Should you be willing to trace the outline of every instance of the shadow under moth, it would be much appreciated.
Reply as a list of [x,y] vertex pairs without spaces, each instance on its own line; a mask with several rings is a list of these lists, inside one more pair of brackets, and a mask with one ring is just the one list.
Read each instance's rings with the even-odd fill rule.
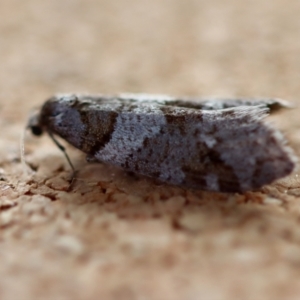
[[45,131],[52,137],[57,145],[64,151],[62,147],[53,136],[58,135],[75,147],[87,154],[87,161],[98,162],[114,165],[128,171],[157,179],[162,182],[191,188],[222,192],[242,192],[259,188],[291,173],[295,167],[296,159],[279,131],[262,120],[268,113],[289,106],[284,100],[243,98],[237,99],[210,98],[204,99],[194,99],[174,98],[159,95],[127,94],[116,96],[62,94],[53,97],[46,101],[39,112],[30,118],[28,126],[33,134],[39,136]]

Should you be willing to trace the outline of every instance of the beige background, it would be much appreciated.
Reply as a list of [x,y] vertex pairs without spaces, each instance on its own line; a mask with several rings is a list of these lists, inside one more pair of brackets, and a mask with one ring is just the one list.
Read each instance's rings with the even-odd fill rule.
[[[261,96],[285,98],[298,105],[300,90],[300,2],[296,0],[213,0],[209,1],[185,0],[98,0],[0,0],[0,119],[1,129],[0,152],[0,299],[203,299],[208,300],[231,299],[300,299],[300,182],[296,173],[276,184],[242,195],[230,195],[191,191],[156,184],[148,180],[129,177],[121,172],[99,165],[87,165],[79,151],[67,148],[79,172],[79,178],[73,191],[67,192],[69,169],[63,156],[47,136],[39,140],[27,134],[25,145],[26,159],[38,171],[32,175],[24,174],[19,155],[19,141],[31,110],[53,94],[59,92],[117,93],[122,92],[164,93],[176,95]],[[282,113],[270,119],[284,131],[296,153],[300,152],[299,107]]]

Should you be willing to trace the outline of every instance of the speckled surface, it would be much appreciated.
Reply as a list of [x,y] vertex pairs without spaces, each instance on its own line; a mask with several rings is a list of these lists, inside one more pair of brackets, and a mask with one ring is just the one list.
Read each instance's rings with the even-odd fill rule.
[[[67,192],[70,170],[62,155],[49,138],[36,139],[27,133],[25,140],[26,161],[37,171],[26,174],[20,162],[19,142],[31,110],[41,105],[46,98],[57,92],[83,92],[115,94],[121,92],[165,93],[174,95],[259,96],[284,98],[299,106],[300,82],[300,21],[299,17],[300,3],[296,1],[271,0],[259,1],[215,0],[211,1],[129,0],[125,2],[102,0],[72,1],[2,0],[0,4],[0,123],[1,127],[0,148],[0,299],[231,299],[300,299],[300,182],[296,173],[259,191],[242,194],[221,194],[181,189],[125,174],[119,170],[96,164],[88,165],[80,152],[68,147],[68,152],[79,172],[77,181],[72,191]],[[284,111],[268,119],[284,132],[296,154],[300,153],[299,108]]]

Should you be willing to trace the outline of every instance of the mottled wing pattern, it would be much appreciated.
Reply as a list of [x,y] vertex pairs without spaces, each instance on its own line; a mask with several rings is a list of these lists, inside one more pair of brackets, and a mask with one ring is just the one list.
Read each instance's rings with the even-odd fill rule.
[[250,99],[232,99],[197,101],[184,101],[162,96],[125,96],[115,97],[70,95],[55,97],[45,103],[40,113],[38,126],[63,138],[73,145],[86,153],[89,159],[112,164],[133,172],[158,179],[164,182],[194,188],[225,192],[239,192],[256,189],[290,173],[295,165],[295,159],[279,131],[261,121],[270,109],[287,106],[283,101],[267,99],[256,102]]
[[238,107],[211,112],[173,107],[153,107],[147,112],[143,111],[146,106],[142,105],[142,111],[140,107],[133,109],[129,112],[120,112],[111,138],[104,148],[94,154],[97,159],[120,166],[127,170],[148,176],[157,178],[164,182],[191,187],[216,191],[236,192],[258,188],[290,173],[295,164],[290,160],[290,152],[284,145],[283,139],[279,132],[264,124],[260,121],[267,111],[267,108],[255,107]]

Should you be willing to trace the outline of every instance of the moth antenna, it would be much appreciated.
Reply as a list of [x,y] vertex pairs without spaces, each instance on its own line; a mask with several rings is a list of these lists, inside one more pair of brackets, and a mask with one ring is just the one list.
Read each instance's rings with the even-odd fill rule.
[[25,136],[27,128],[25,126],[24,130],[22,130],[20,137],[20,158],[23,171],[23,174],[25,174],[25,176],[29,176],[30,175],[28,165],[25,158]]
[[72,188],[76,179],[76,173],[77,173],[74,167],[74,166],[71,161],[69,156],[68,155],[64,146],[60,144],[60,143],[49,130],[48,132],[49,136],[56,145],[63,153],[68,163],[72,170],[72,177],[71,175],[70,185],[68,189],[70,191]]

